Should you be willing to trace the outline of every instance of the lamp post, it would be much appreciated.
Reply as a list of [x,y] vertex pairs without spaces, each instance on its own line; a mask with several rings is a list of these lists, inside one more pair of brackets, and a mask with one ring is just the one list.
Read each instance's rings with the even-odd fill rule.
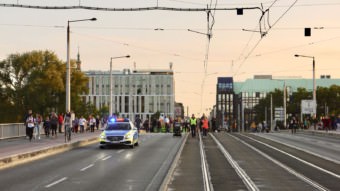
[[316,89],[315,74],[315,57],[313,56],[308,56],[295,54],[295,57],[299,57],[312,58],[313,60],[312,64],[313,68],[313,95],[314,109],[314,113],[315,111],[314,115],[316,116],[317,110],[316,93]]
[[109,113],[111,117],[113,113],[112,112],[112,61],[113,59],[126,58],[130,58],[130,55],[128,55],[124,56],[112,57],[110,59],[110,98]]
[[72,22],[90,21],[95,21],[98,19],[94,18],[89,19],[73,20],[69,20],[67,24],[67,54],[66,71],[66,112],[71,111],[71,104],[70,87],[70,77],[71,79],[70,72],[71,74],[70,67],[70,29],[69,24]]

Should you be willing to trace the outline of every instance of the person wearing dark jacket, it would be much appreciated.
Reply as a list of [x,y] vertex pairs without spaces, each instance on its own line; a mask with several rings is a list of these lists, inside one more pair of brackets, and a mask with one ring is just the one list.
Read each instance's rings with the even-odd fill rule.
[[47,116],[44,121],[43,124],[45,135],[47,137],[49,137],[50,133],[51,124],[50,121],[49,116]]

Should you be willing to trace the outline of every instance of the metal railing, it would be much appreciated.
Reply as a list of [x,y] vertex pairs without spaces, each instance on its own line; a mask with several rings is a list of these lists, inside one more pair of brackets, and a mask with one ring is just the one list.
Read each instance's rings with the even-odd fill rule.
[[22,123],[11,123],[7,124],[0,124],[0,140],[3,139],[13,138],[18,137],[26,136],[26,128],[24,124]]

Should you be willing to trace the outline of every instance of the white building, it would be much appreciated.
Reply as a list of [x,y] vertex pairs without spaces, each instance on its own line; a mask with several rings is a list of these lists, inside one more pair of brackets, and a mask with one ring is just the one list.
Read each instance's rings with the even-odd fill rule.
[[[134,70],[132,73],[129,69],[125,69],[122,71],[112,71],[112,113],[118,113],[122,117],[127,117],[134,121],[135,116],[138,115],[143,119],[145,119],[158,111],[172,117],[174,116],[174,85],[173,70]],[[85,73],[89,78],[89,83],[88,85],[89,91],[88,95],[82,95],[84,100],[85,101],[94,104],[98,110],[104,106],[109,107],[110,97],[110,71],[86,71]]]

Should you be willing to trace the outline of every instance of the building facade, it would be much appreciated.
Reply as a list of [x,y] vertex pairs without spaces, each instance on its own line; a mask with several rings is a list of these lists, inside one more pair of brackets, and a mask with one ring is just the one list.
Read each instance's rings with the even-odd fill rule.
[[234,96],[233,85],[234,87],[233,78],[231,77],[218,77],[217,81],[216,94],[216,108],[215,106],[216,112],[217,124],[218,126],[222,126],[222,121],[226,121],[224,125],[228,125],[229,126],[232,120],[233,122],[234,118]]
[[90,92],[86,95],[82,95],[85,102],[94,104],[98,110],[105,106],[107,107],[111,104],[113,113],[117,113],[122,117],[127,117],[134,120],[137,115],[143,119],[149,118],[152,115],[157,112],[163,113],[167,116],[174,117],[174,89],[175,91],[174,85],[173,70],[135,70],[131,72],[128,68],[121,71],[112,71],[112,103],[110,103],[110,71],[89,71],[83,72],[88,76],[89,80],[88,87]]
[[[219,126],[221,125],[223,120],[230,125],[236,122],[239,129],[243,126],[249,126],[249,123],[255,119],[256,115],[254,108],[259,102],[262,99],[266,97],[268,93],[275,91],[276,88],[283,91],[286,87],[287,96],[298,91],[298,88],[305,88],[309,93],[313,91],[313,79],[296,79],[274,78],[270,75],[260,75],[255,77],[252,79],[248,79],[243,82],[234,82],[231,77],[220,77],[217,79],[216,104],[213,113],[216,118]],[[329,77],[325,77],[322,76],[318,79],[316,79],[316,87],[329,87],[332,85],[340,85],[340,79],[332,79]],[[268,113],[268,119],[270,119],[270,113]]]

